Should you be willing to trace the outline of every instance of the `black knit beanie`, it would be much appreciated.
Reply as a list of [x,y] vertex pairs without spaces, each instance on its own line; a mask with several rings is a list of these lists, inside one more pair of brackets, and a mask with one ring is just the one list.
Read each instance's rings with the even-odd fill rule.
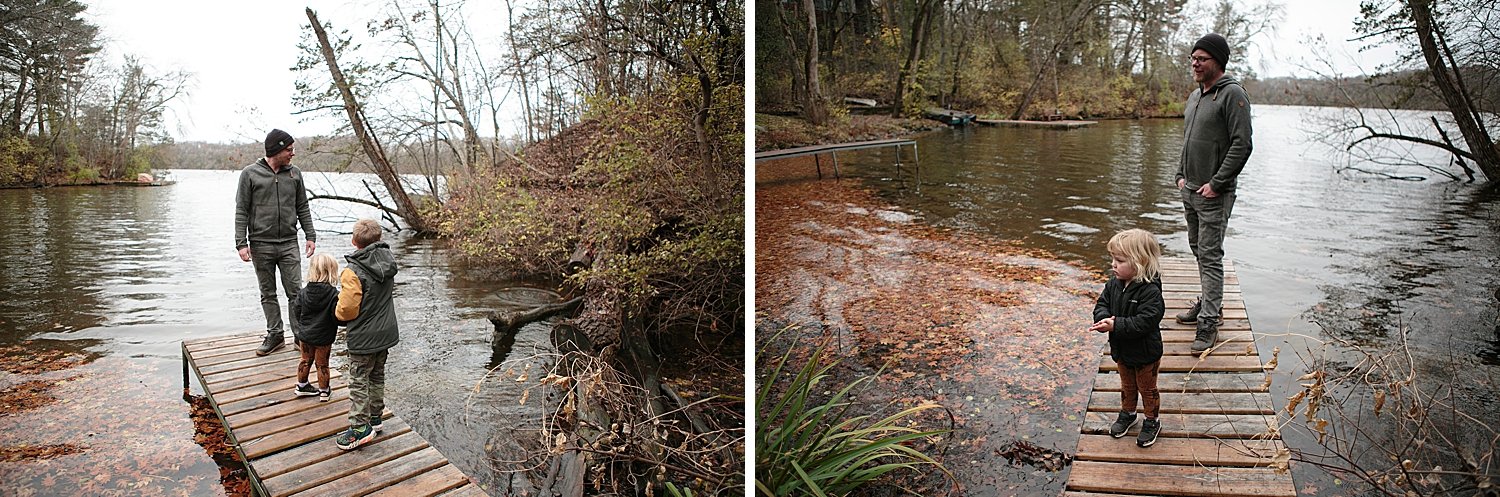
[[1199,39],[1193,46],[1193,50],[1203,49],[1219,63],[1221,69],[1226,68],[1231,51],[1226,39],[1219,34],[1211,33]]
[[294,143],[295,141],[289,133],[279,129],[274,129],[267,134],[264,145],[267,158],[275,155]]

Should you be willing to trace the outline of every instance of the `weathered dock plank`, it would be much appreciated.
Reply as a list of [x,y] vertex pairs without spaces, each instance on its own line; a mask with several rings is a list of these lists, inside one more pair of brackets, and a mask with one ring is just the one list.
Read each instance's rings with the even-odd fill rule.
[[1122,444],[1108,435],[1082,435],[1078,445],[1077,460],[1130,463],[1137,462],[1149,464],[1261,467],[1272,465],[1274,457],[1284,445],[1279,440],[1236,440],[1230,443],[1224,443],[1219,440],[1195,438],[1163,438],[1150,448],[1143,448]]
[[266,496],[314,496],[394,495],[462,497],[486,494],[406,423],[389,410],[384,412],[382,431],[372,442],[352,451],[338,450],[333,438],[348,427],[349,392],[341,372],[332,369],[329,402],[320,402],[317,397],[297,397],[293,391],[299,354],[291,345],[266,356],[254,355],[264,334],[254,333],[182,342],[185,373],[190,370],[198,379],[234,447],[246,465],[255,493]]
[[1163,294],[1168,309],[1161,325],[1165,351],[1157,383],[1161,393],[1161,432],[1155,446],[1138,448],[1134,439],[1140,428],[1139,422],[1121,439],[1108,436],[1108,429],[1121,407],[1119,369],[1103,349],[1087,409],[1080,427],[1081,435],[1063,495],[1073,497],[1173,496],[1188,495],[1236,497],[1294,496],[1296,492],[1290,471],[1276,471],[1277,456],[1287,450],[1275,428],[1277,408],[1269,393],[1267,368],[1262,362],[1233,263],[1225,262],[1224,317],[1215,348],[1205,354],[1189,350],[1196,326],[1177,324],[1172,316],[1188,308],[1200,289],[1196,265],[1189,259],[1163,260]]
[[1128,485],[1130,491],[1170,496],[1269,497],[1296,496],[1291,477],[1268,468],[1222,467],[1144,464],[1090,461],[1074,462],[1069,481],[1069,489],[1084,491],[1117,491]]
[[[1163,392],[1261,392],[1268,391],[1269,387],[1266,383],[1266,375],[1257,373],[1230,373],[1208,374],[1174,373],[1158,373],[1158,389]],[[1096,376],[1094,390],[1118,392],[1121,388],[1120,375],[1112,373],[1101,373]]]

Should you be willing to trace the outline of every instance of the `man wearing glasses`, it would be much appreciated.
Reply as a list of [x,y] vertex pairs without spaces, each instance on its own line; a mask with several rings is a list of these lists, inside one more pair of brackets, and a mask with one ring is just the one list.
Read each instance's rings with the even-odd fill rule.
[[1214,346],[1222,314],[1223,282],[1223,240],[1236,195],[1237,179],[1252,152],[1251,110],[1246,92],[1236,79],[1224,74],[1231,50],[1224,37],[1209,33],[1195,43],[1190,58],[1194,81],[1200,86],[1189,95],[1184,111],[1185,121],[1184,141],[1176,182],[1182,196],[1188,228],[1189,244],[1199,267],[1202,292],[1189,310],[1175,316],[1177,323],[1198,325],[1191,348],[1196,353]]
[[300,258],[297,243],[298,225],[304,234],[305,256],[310,257],[315,251],[316,232],[313,226],[301,170],[290,163],[295,155],[293,136],[279,129],[274,129],[267,135],[264,145],[266,157],[244,168],[240,174],[236,194],[235,228],[236,246],[241,261],[252,262],[259,283],[260,299],[266,321],[267,335],[256,353],[262,357],[284,346],[284,330],[276,290],[276,277],[279,272],[283,289],[287,297],[292,326],[297,327],[296,297],[301,285]]

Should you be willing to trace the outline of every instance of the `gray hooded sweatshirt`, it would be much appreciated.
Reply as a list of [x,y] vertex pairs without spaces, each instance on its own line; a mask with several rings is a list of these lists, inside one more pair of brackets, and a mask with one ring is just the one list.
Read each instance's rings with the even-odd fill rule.
[[245,167],[240,174],[236,193],[235,236],[236,249],[248,246],[250,242],[263,243],[296,242],[299,223],[307,241],[316,241],[316,233],[313,226],[302,173],[299,168],[289,165],[274,172],[262,157],[256,162]]
[[1237,186],[1237,178],[1251,155],[1252,147],[1251,109],[1246,92],[1237,80],[1224,74],[1207,90],[1194,90],[1189,97],[1184,110],[1185,120],[1184,143],[1176,179],[1186,179],[1185,189],[1193,190],[1210,181],[1215,192],[1226,193],[1234,191]]

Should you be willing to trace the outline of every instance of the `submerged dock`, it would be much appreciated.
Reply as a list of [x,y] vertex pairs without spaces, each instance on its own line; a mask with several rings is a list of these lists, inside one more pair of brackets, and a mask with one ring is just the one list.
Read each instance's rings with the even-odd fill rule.
[[1012,127],[1035,128],[1068,129],[1074,129],[1081,128],[1097,124],[1097,121],[1065,120],[1041,121],[1023,120],[976,119],[975,122],[989,126]]
[[1153,447],[1139,448],[1134,444],[1140,422],[1124,437],[1115,440],[1107,432],[1121,408],[1118,367],[1108,356],[1107,346],[1101,358],[1064,496],[1076,497],[1140,495],[1180,495],[1241,497],[1296,496],[1291,472],[1278,472],[1271,467],[1277,455],[1287,449],[1275,428],[1277,419],[1269,391],[1269,372],[1260,359],[1234,265],[1226,260],[1223,318],[1216,347],[1202,360],[1190,350],[1196,327],[1176,323],[1172,316],[1187,309],[1200,290],[1197,266],[1191,259],[1163,259],[1162,279],[1166,311],[1162,327],[1164,354],[1159,374],[1161,434]]
[[831,156],[835,177],[840,177],[837,153],[841,151],[850,151],[864,149],[886,147],[896,147],[896,168],[899,174],[902,164],[902,147],[910,146],[913,154],[913,163],[919,164],[919,158],[916,141],[909,139],[886,139],[878,140],[815,145],[760,152],[755,153],[755,159],[757,163],[768,160],[785,159],[808,155],[814,156],[818,179],[822,178],[820,156],[827,154]]
[[354,495],[467,497],[487,495],[401,419],[386,409],[381,432],[373,441],[353,451],[343,451],[335,445],[334,438],[348,427],[349,398],[347,385],[338,369],[332,369],[330,402],[320,402],[317,397],[298,397],[292,392],[300,354],[291,343],[266,357],[254,355],[265,333],[255,333],[182,341],[185,385],[189,369],[195,375],[226,430],[229,441],[245,463],[255,493],[265,496],[329,496]]

